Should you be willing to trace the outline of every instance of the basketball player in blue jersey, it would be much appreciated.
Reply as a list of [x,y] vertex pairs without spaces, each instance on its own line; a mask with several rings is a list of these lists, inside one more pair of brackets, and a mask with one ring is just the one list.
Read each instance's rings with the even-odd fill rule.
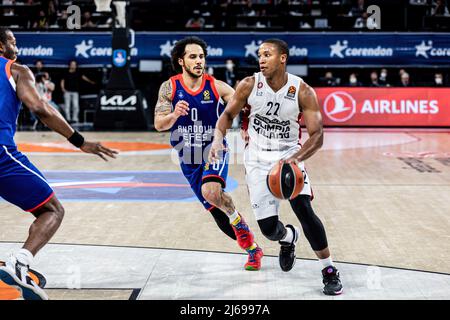
[[28,67],[15,63],[17,52],[16,39],[10,30],[0,27],[0,196],[7,201],[32,214],[36,218],[29,230],[29,235],[23,247],[6,261],[5,265],[0,267],[0,279],[7,284],[20,288],[24,300],[48,300],[47,294],[28,276],[28,271],[34,257],[38,252],[53,236],[61,224],[64,214],[64,209],[41,172],[21,153],[17,149],[14,139],[16,124],[22,101],[47,126],[65,137],[74,145],[84,152],[95,154],[107,161],[106,156],[114,158],[117,152],[109,149],[98,143],[86,141],[81,134],[74,130],[54,108],[41,98],[35,87],[35,80],[33,74]]
[[196,37],[188,37],[176,43],[171,53],[174,70],[179,73],[162,84],[159,91],[158,101],[155,108],[155,127],[158,131],[171,130],[171,145],[178,151],[181,169],[184,175],[189,182],[193,191],[202,204],[212,215],[220,229],[233,240],[237,240],[238,245],[248,253],[248,259],[245,265],[245,270],[260,270],[263,253],[254,241],[254,236],[243,218],[237,211],[230,196],[224,191],[228,170],[228,152],[223,152],[219,160],[213,163],[207,161],[208,152],[213,136],[216,121],[224,109],[224,102],[228,102],[234,93],[233,89],[225,83],[215,79],[205,73],[207,46],[204,41]]

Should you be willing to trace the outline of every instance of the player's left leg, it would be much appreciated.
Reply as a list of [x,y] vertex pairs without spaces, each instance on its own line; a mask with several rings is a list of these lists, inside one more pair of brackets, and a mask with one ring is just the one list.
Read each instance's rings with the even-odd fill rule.
[[236,209],[231,196],[224,191],[226,185],[226,181],[228,170],[228,154],[224,153],[221,161],[213,164],[205,163],[203,172],[201,192],[204,199],[209,203],[224,212],[227,216],[236,236],[238,245],[249,254],[247,263],[244,267],[248,270],[259,270],[261,266],[261,261],[263,254],[262,249],[255,243],[253,234],[242,216]]
[[325,229],[321,221],[314,211],[311,205],[311,197],[308,195],[300,195],[290,201],[290,204],[301,224],[304,234],[322,265],[322,272],[324,287],[323,292],[328,295],[337,295],[342,293],[342,284],[340,280],[339,273],[332,260],[328,245]]
[[46,244],[56,231],[61,223],[63,217],[64,211],[61,205],[54,195],[53,191],[43,176],[35,166],[23,155],[14,147],[1,146],[0,155],[0,196],[9,202],[19,207],[25,211],[31,212],[36,218],[29,230],[29,236],[23,247],[10,257],[6,262],[5,266],[0,267],[0,277],[4,283],[20,287],[24,298],[33,300],[40,299],[48,299],[45,293],[28,275],[29,268],[33,261],[34,257],[42,247]]
[[221,183],[210,181],[202,184],[202,195],[206,201],[222,211],[228,217],[230,225],[231,225],[236,236],[238,245],[249,254],[247,263],[245,265],[245,270],[259,270],[261,267],[261,259],[263,255],[262,249],[255,243],[253,234],[243,217],[236,209],[231,196],[224,191]]

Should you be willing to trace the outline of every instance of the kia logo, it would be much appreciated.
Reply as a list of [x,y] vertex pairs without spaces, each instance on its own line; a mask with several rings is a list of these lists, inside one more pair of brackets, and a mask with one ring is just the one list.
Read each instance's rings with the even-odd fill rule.
[[326,115],[332,120],[336,122],[344,122],[352,118],[356,111],[356,103],[352,96],[345,92],[341,91],[337,91],[328,95],[325,100],[323,108]]

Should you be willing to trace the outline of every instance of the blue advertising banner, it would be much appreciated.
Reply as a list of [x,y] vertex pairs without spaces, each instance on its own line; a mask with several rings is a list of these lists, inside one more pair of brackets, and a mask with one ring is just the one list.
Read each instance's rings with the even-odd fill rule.
[[[223,63],[227,59],[233,59],[243,64],[254,64],[257,58],[257,49],[262,40],[270,38],[279,38],[285,40],[290,46],[290,63],[297,64],[320,65],[356,65],[360,66],[367,65],[450,65],[450,33],[433,34],[429,33],[229,33],[165,33],[141,32],[135,34],[134,45],[131,49],[131,63],[136,64],[143,59],[161,60],[170,58],[170,52],[175,42],[189,35],[196,35],[208,42],[208,63]],[[47,64],[66,64],[69,60],[74,58],[82,65],[104,65],[112,63],[111,32],[93,33],[61,32],[53,33],[41,32],[37,33],[16,32],[16,36],[19,49],[19,57],[24,64],[33,64],[35,60],[42,59]]]

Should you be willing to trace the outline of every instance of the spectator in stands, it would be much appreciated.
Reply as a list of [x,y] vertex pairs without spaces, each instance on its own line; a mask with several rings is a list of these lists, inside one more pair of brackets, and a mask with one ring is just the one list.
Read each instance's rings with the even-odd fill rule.
[[33,28],[42,29],[47,29],[49,25],[48,18],[44,10],[41,10],[40,9],[38,18],[36,20],[33,25]]
[[358,0],[348,13],[349,16],[359,17],[363,17],[362,16],[365,11],[365,7],[364,0]]
[[52,26],[57,24],[58,12],[57,14],[56,5],[54,1],[55,0],[50,0],[48,3],[47,13],[48,21],[49,25]]
[[69,64],[69,68],[64,76],[61,81],[61,88],[64,95],[64,111],[66,119],[69,123],[78,123],[79,119],[79,96],[80,84],[81,80],[85,81],[93,85],[97,84],[78,71],[78,66],[76,61],[72,60]]
[[405,71],[406,72],[401,73],[401,79],[400,86],[403,87],[408,87],[412,86],[412,83],[411,83],[409,74]]
[[441,87],[445,86],[444,82],[443,75],[442,73],[435,73],[434,78],[434,86],[437,87]]
[[241,13],[247,16],[256,16],[256,12],[253,8],[253,1],[251,0],[247,0],[246,3],[246,5],[241,9],[244,11]]
[[340,80],[334,77],[333,76],[332,72],[328,71],[325,75],[324,77],[320,78],[321,84],[324,86],[338,86]]
[[[35,77],[35,85],[39,95],[53,107],[61,113],[62,111],[60,107],[52,100],[52,94],[55,89],[55,84],[51,80],[47,72],[38,72]],[[33,130],[36,130],[37,126],[39,122],[38,118],[31,112],[31,118],[33,122]]]
[[[3,10],[3,15],[6,16],[14,16],[15,13],[13,8],[6,8],[4,9]],[[2,3],[4,5],[13,5],[15,4],[15,0],[3,0]]]
[[67,27],[67,23],[68,15],[67,10],[63,10],[60,17],[58,17],[57,24],[60,28],[66,29]]
[[44,73],[44,69],[43,71],[44,65],[42,60],[36,60],[35,62],[34,69],[34,73],[35,77],[39,74]]
[[434,16],[450,16],[448,8],[446,7],[445,0],[437,0],[432,3],[433,7],[431,10],[431,15]]
[[383,68],[380,73],[379,81],[378,81],[381,86],[390,86],[390,85],[387,81],[388,72],[387,69]]
[[194,9],[192,18],[189,19],[186,24],[185,27],[191,29],[201,29],[204,27],[205,23],[205,19],[201,17],[200,12],[199,10],[195,10]]
[[351,73],[349,77],[349,83],[347,85],[351,87],[357,87],[362,86],[362,84],[359,80],[358,82],[357,74],[355,73]]
[[368,86],[373,87],[379,87],[381,86],[378,79],[378,75],[376,71],[372,71],[374,72],[371,72],[370,77],[370,85]]
[[92,16],[91,12],[87,11],[83,13],[83,19],[82,28],[95,28],[96,26],[96,25],[92,20]]
[[236,77],[234,67],[235,69],[235,65],[232,59],[227,59],[226,61],[225,68],[226,66],[225,75],[225,79],[226,83],[232,87],[234,87],[236,82]]

